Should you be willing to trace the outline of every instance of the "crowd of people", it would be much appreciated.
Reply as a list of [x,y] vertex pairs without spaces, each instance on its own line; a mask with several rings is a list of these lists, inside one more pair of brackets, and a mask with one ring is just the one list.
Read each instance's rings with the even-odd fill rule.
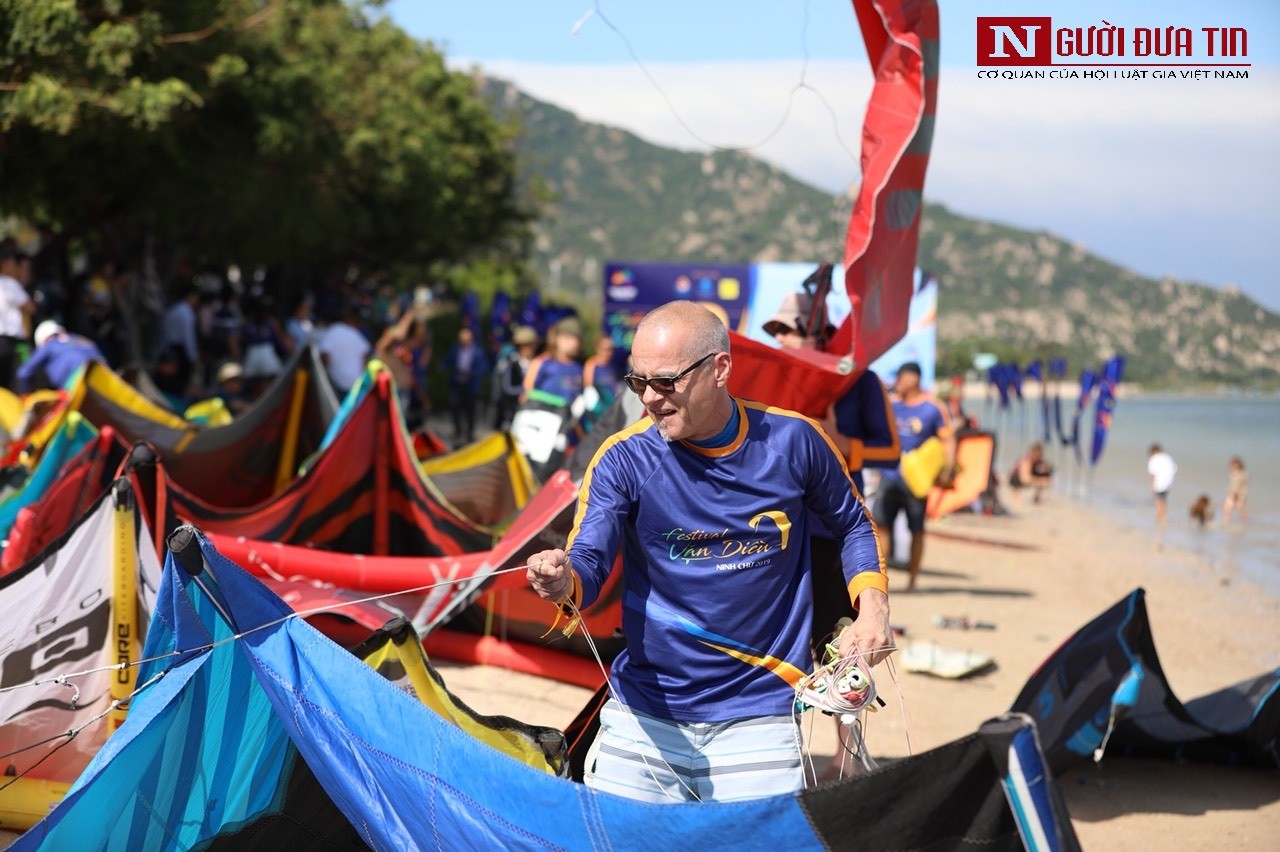
[[147,372],[173,408],[180,412],[198,400],[219,399],[232,416],[243,413],[301,346],[315,345],[337,394],[344,395],[359,379],[371,357],[386,364],[396,382],[401,408],[411,426],[424,424],[434,396],[447,398],[454,445],[475,441],[478,427],[508,429],[516,412],[532,395],[545,404],[568,406],[589,389],[591,406],[603,407],[617,395],[621,372],[609,336],[598,339],[589,358],[583,359],[583,328],[574,316],[552,324],[544,333],[534,326],[510,324],[485,328],[476,316],[462,315],[456,337],[438,350],[433,346],[431,322],[439,296],[426,288],[404,295],[384,286],[327,280],[280,305],[263,281],[245,281],[220,273],[183,271],[168,303],[140,281],[143,277],[115,260],[100,260],[78,275],[60,268],[41,252],[27,255],[10,239],[0,244],[0,385],[18,393],[61,387],[86,361],[97,360],[129,376],[137,369]]

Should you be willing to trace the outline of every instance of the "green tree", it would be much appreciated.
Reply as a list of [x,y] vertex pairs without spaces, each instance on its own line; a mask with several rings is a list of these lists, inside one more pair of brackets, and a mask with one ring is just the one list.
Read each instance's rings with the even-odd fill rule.
[[448,71],[438,50],[415,41],[388,21],[370,19],[366,4],[346,5],[335,0],[113,0],[0,0],[0,211],[60,226],[121,257],[138,258],[144,244],[157,246],[160,264],[180,252],[201,260],[312,271],[464,263],[477,256],[518,262],[527,244],[527,215],[517,193],[511,129],[495,121],[468,75]]

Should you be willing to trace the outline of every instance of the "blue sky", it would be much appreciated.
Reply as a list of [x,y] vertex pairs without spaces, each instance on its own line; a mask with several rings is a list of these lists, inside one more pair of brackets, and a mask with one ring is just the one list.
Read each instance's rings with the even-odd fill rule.
[[[1065,0],[955,0],[941,4],[942,70],[938,126],[925,195],[961,213],[1054,233],[1145,275],[1169,275],[1219,286],[1234,284],[1275,311],[1280,306],[1280,142],[1280,2],[1273,0],[1069,2]],[[856,148],[871,79],[852,8],[840,0],[645,0],[526,0],[522,2],[395,0],[383,11],[415,37],[432,40],[459,67],[477,65],[585,118],[628,129],[651,142],[692,151],[710,146],[742,147],[821,188],[838,193],[858,179]],[[980,15],[1048,15],[1056,26],[1188,26],[1238,26],[1249,30],[1250,80],[978,80],[975,56],[976,17]]]

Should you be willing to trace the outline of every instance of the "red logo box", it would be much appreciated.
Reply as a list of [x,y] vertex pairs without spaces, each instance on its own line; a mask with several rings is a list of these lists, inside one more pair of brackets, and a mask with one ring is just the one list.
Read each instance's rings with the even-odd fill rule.
[[977,17],[977,64],[981,66],[1031,66],[1052,64],[1051,17]]

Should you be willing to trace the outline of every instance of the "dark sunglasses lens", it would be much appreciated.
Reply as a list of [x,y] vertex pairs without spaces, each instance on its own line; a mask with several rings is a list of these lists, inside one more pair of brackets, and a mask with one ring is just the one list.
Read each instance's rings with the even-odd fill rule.
[[672,395],[675,391],[675,382],[672,378],[653,378],[648,381],[655,392],[661,395]]
[[669,377],[658,377],[647,379],[636,376],[629,375],[624,377],[624,381],[629,388],[638,395],[643,395],[646,387],[651,387],[658,395],[672,395],[675,391],[675,380]]

